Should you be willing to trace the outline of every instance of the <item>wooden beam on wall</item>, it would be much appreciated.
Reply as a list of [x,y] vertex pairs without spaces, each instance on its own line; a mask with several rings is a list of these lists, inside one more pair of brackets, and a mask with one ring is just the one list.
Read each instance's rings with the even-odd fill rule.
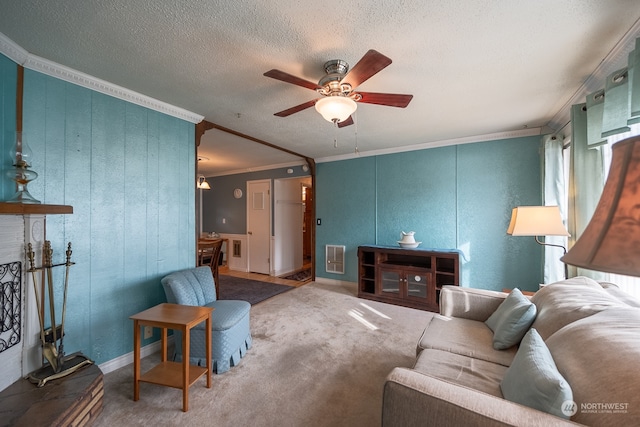
[[200,123],[207,123],[207,130],[214,128],[233,135],[255,142],[266,146],[304,159],[308,162],[314,160],[302,154],[284,148],[268,142],[234,130],[211,122],[204,121]]
[[24,76],[24,67],[18,64],[17,69],[17,74],[16,97],[16,132],[22,132],[23,110],[23,98]]
[[197,124],[196,125],[195,130],[195,134],[196,148],[200,146],[201,138],[204,133],[208,130],[209,130],[213,128],[213,124],[205,120],[204,120]]

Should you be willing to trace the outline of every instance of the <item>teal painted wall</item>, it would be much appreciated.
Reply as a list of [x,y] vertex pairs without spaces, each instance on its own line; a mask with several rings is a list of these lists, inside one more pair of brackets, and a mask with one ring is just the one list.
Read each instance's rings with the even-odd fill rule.
[[[532,238],[506,236],[512,207],[520,205],[535,205],[541,203],[539,136],[461,145],[318,164],[316,180],[316,208],[323,225],[316,227],[316,276],[338,280],[357,281],[357,246],[367,244],[396,246],[402,231],[415,231],[417,240],[422,242],[421,247],[459,249],[463,252],[461,283],[465,286],[499,290],[506,287],[535,290],[542,279],[542,251]],[[326,244],[346,245],[346,274],[340,275],[324,271]]]
[[[316,169],[316,217],[321,219],[321,225],[316,227],[316,276],[342,280],[357,281],[357,249],[359,245],[376,243],[377,217],[378,202],[377,197],[377,157],[366,157],[357,159],[317,164]],[[328,244],[333,245],[346,245],[346,263],[344,276],[325,272],[326,253],[324,246]]]
[[[12,147],[15,139],[16,121],[16,99],[17,77],[17,64],[12,61],[3,55],[0,55],[0,159],[0,163],[3,173],[12,165],[12,161],[10,160],[9,151]],[[0,200],[7,200],[12,198],[15,193],[15,184],[10,179],[0,179]]]
[[[67,241],[72,243],[74,265],[70,270],[65,347],[67,353],[81,351],[100,364],[132,351],[133,333],[131,315],[166,300],[159,279],[169,272],[195,266],[195,125],[190,123],[29,70],[25,70],[23,132],[34,152],[33,168],[40,176],[28,186],[31,194],[44,203],[72,205],[73,215],[48,215],[47,220],[47,238],[53,243],[54,262],[63,262]],[[57,289],[56,302],[61,306],[64,268],[56,268],[53,273]],[[11,119],[10,112],[3,111],[3,120]],[[157,335],[144,344],[158,339]]]
[[466,259],[463,271],[465,284],[472,287],[499,290],[516,287],[534,292],[543,281],[543,250],[532,237],[513,237],[506,234],[513,207],[524,205],[542,205],[542,191],[539,150],[541,137],[536,137],[462,145],[458,147],[457,172],[458,176],[457,197],[457,209],[458,247],[465,253]]

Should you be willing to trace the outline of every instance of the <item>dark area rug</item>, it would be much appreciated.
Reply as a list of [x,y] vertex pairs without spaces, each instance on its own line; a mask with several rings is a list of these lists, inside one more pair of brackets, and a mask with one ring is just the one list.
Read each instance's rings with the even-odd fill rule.
[[302,282],[311,280],[311,270],[312,269],[308,268],[307,269],[293,273],[289,275],[283,276],[279,276],[283,279],[291,280],[302,281]]
[[219,298],[222,300],[243,300],[248,302],[253,305],[279,294],[295,288],[291,286],[277,284],[241,278],[219,274]]

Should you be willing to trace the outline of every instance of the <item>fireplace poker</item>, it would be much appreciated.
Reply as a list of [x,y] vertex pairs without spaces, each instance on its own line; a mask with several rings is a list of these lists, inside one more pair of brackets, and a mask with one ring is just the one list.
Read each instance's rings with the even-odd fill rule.
[[53,342],[51,346],[51,349],[56,359],[56,363],[52,367],[55,373],[59,372],[61,367],[57,362],[58,357],[57,344],[57,336],[55,314],[54,294],[52,270],[52,258],[53,252],[50,241],[45,240],[44,246],[45,260],[45,265],[48,281],[49,302],[51,323]]
[[41,301],[40,301],[37,283],[36,269],[34,266],[34,255],[32,244],[28,242],[28,250],[27,255],[29,260],[30,266],[29,270],[32,274],[32,278],[34,290],[34,294],[36,301],[38,317],[40,325],[40,334],[43,356],[50,364],[54,368],[57,363],[57,359],[55,353],[48,344],[45,339],[44,328],[44,324]]
[[62,359],[64,356],[64,343],[63,345],[64,336],[66,312],[67,294],[68,287],[69,269],[72,264],[71,261],[72,250],[71,249],[71,244],[69,241],[68,246],[66,253],[66,263],[64,287],[63,306],[62,311],[61,332],[60,343],[58,351],[58,357],[60,360],[60,365],[62,365]]

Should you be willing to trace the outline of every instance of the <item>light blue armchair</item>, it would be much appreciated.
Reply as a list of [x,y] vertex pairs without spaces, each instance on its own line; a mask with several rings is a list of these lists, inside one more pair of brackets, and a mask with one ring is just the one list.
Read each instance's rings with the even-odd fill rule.
[[[250,331],[250,305],[247,301],[231,300],[216,300],[216,289],[211,269],[208,265],[175,272],[163,278],[161,282],[168,302],[182,305],[213,307],[212,322],[212,363],[213,371],[219,374],[226,372],[232,367],[238,364],[252,344],[252,339]],[[190,363],[206,366],[205,323],[191,329],[190,348]],[[180,331],[174,331],[175,348],[174,360],[178,361],[182,360],[182,337]]]

